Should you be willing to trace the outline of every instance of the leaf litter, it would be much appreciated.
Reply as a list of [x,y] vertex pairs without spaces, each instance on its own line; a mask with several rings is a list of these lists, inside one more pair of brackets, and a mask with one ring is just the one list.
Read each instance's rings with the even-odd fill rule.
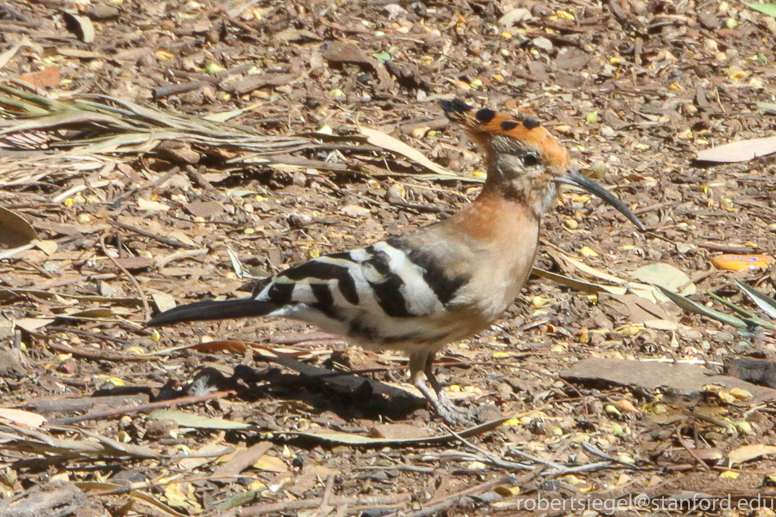
[[[33,246],[0,261],[0,369],[4,408],[23,408],[49,419],[33,436],[5,427],[7,443],[36,443],[5,458],[18,480],[3,488],[24,502],[45,471],[33,465],[68,465],[57,476],[79,483],[56,493],[79,512],[87,490],[101,506],[117,490],[136,513],[217,515],[241,508],[259,513],[358,513],[376,507],[384,513],[510,513],[522,501],[562,488],[575,496],[616,497],[635,490],[655,497],[771,493],[768,455],[771,402],[741,398],[708,375],[675,396],[668,373],[686,365],[712,374],[730,359],[767,362],[774,349],[767,312],[736,280],[769,299],[774,290],[771,264],[735,272],[709,269],[712,254],[769,254],[775,248],[769,183],[774,170],[765,145],[772,137],[772,49],[762,46],[776,31],[771,16],[727,4],[674,6],[613,2],[594,9],[567,2],[518,7],[509,2],[413,5],[354,3],[333,9],[239,1],[220,10],[199,2],[100,4],[80,7],[71,33],[50,4],[0,5],[2,71],[8,78],[0,97],[0,206],[23,219],[49,248]],[[639,236],[604,205],[571,191],[543,223],[545,238],[534,279],[500,323],[472,340],[449,346],[438,369],[463,405],[494,404],[510,420],[479,435],[452,440],[402,383],[403,359],[389,354],[369,355],[288,321],[243,321],[188,326],[156,332],[143,328],[143,302],[161,306],[238,293],[245,283],[316,255],[352,248],[435,221],[475,196],[483,175],[467,136],[447,126],[437,101],[455,95],[479,106],[529,109],[572,150],[572,158],[631,206],[651,229]],[[240,482],[210,479],[229,447],[250,449],[256,434],[202,429],[177,435],[176,425],[146,415],[178,404],[199,417],[247,424],[271,446],[240,472]],[[558,372],[589,356],[631,364],[664,384],[596,384],[559,378]],[[387,425],[413,425],[422,436],[448,436],[444,443],[364,446],[325,442],[304,433],[367,438],[402,430]],[[709,166],[691,161],[711,149],[725,163],[733,156],[727,142],[743,147],[744,162]],[[659,264],[685,274],[667,283],[632,273]],[[191,471],[176,472],[182,449],[189,449]],[[134,488],[101,480],[110,475],[135,480]],[[743,323],[739,330],[714,318],[719,313]],[[518,481],[519,465],[543,472]],[[756,378],[755,366],[740,364],[738,375]],[[140,29],[145,22],[161,28],[150,37]],[[146,460],[131,445],[163,459]],[[408,397],[398,404],[385,393]]]

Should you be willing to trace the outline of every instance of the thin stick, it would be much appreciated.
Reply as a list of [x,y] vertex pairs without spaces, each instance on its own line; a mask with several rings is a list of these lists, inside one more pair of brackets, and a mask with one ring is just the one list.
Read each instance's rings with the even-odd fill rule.
[[181,247],[192,249],[198,249],[197,245],[192,245],[181,241],[160,236],[146,230],[141,229],[119,221],[109,221],[110,224],[132,232],[155,240],[162,243],[176,248]]
[[[513,462],[507,461],[475,445],[456,433],[451,429],[445,426],[443,426],[447,431],[449,433],[468,447],[478,452],[486,457],[491,462],[503,468],[522,470],[533,470],[533,467]],[[548,464],[558,470],[562,470],[564,468],[553,464]],[[537,462],[547,464],[543,462],[536,460]]]
[[[542,476],[563,476],[574,473],[585,472],[602,468],[610,467],[613,463],[609,461],[603,461],[599,462],[593,463],[575,467],[565,468],[558,472],[553,472],[547,471],[540,474]],[[633,465],[622,464],[629,468],[633,468]]]
[[676,431],[676,436],[678,441],[684,448],[702,467],[705,471],[710,471],[711,469],[698,455],[690,445],[681,435],[682,430],[687,426],[679,426]]
[[335,477],[332,473],[328,475],[321,503],[316,513],[316,517],[325,517],[325,515],[329,513],[329,500],[331,496],[334,481]]
[[445,498],[433,505],[427,507],[417,512],[405,514],[409,517],[426,517],[439,514],[443,510],[453,505],[470,496],[484,493],[497,486],[508,484],[513,485],[518,481],[513,475],[506,475],[496,479],[483,483],[474,487],[469,488]]
[[593,445],[587,442],[581,442],[582,448],[591,453],[605,460],[614,462],[618,462],[618,459],[605,453]]
[[106,418],[135,413],[144,412],[159,408],[177,407],[181,406],[190,405],[206,401],[220,399],[237,393],[234,391],[220,391],[201,396],[191,396],[139,405],[133,405],[120,407],[93,413],[89,413],[75,417],[59,419],[49,421],[49,425],[69,425],[88,420],[100,420]]
[[125,193],[117,198],[109,205],[112,210],[118,210],[120,207],[123,201],[136,193],[147,188],[153,188],[163,183],[176,174],[180,172],[180,167],[175,166],[161,177],[153,181],[149,181],[144,185],[136,187]]
[[100,244],[103,252],[113,263],[119,269],[129,278],[137,291],[144,308],[144,319],[146,320],[150,319],[151,311],[142,288],[134,277],[113,257],[108,252],[105,243],[105,234],[103,233],[100,237]]
[[[274,503],[268,503],[252,506],[234,509],[218,514],[212,517],[248,517],[273,513],[285,512],[288,513],[308,508],[314,508],[320,505],[322,498],[314,498],[310,499],[285,501]],[[331,504],[337,506],[348,505],[353,507],[367,505],[372,508],[381,506],[396,505],[401,503],[408,502],[411,498],[411,494],[397,494],[393,496],[365,497],[361,496],[349,497],[333,497],[330,501]]]

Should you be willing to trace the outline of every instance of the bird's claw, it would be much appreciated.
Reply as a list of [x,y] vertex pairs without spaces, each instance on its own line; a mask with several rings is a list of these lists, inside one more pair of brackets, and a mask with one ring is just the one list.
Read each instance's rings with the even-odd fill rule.
[[476,425],[477,422],[472,418],[472,412],[463,409],[455,405],[445,394],[441,389],[433,394],[423,379],[418,379],[415,384],[436,412],[447,424],[455,426],[459,425],[469,427]]

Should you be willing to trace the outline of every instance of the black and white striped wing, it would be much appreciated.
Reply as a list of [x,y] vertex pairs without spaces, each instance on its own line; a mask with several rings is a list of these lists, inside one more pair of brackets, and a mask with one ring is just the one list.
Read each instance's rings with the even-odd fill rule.
[[315,324],[325,331],[353,337],[379,344],[385,344],[418,339],[431,340],[444,338],[449,332],[438,323],[446,316],[458,290],[467,282],[468,278],[461,276],[451,277],[432,250],[425,250],[411,244],[406,239],[394,238],[365,248],[323,256],[278,274],[271,282],[260,287],[255,296],[256,300],[269,302],[280,307],[269,315],[292,318]]

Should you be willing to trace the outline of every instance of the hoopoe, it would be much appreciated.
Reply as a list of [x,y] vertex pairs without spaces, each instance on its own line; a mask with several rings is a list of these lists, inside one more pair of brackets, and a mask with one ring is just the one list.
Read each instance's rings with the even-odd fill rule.
[[314,324],[325,331],[345,336],[369,350],[400,350],[409,356],[410,378],[440,416],[449,423],[472,423],[469,417],[446,397],[432,370],[434,356],[448,343],[467,338],[489,327],[513,303],[530,274],[537,249],[540,217],[555,202],[559,184],[571,184],[596,195],[623,213],[642,231],[645,227],[623,203],[599,185],[571,168],[567,151],[534,118],[498,113],[488,109],[475,110],[459,99],[441,102],[447,117],[462,124],[485,154],[487,178],[477,199],[446,220],[359,249],[322,256],[260,281],[248,298],[220,301],[203,301],[177,307],[157,315],[147,323],[153,327],[181,322],[263,316],[285,317]]

